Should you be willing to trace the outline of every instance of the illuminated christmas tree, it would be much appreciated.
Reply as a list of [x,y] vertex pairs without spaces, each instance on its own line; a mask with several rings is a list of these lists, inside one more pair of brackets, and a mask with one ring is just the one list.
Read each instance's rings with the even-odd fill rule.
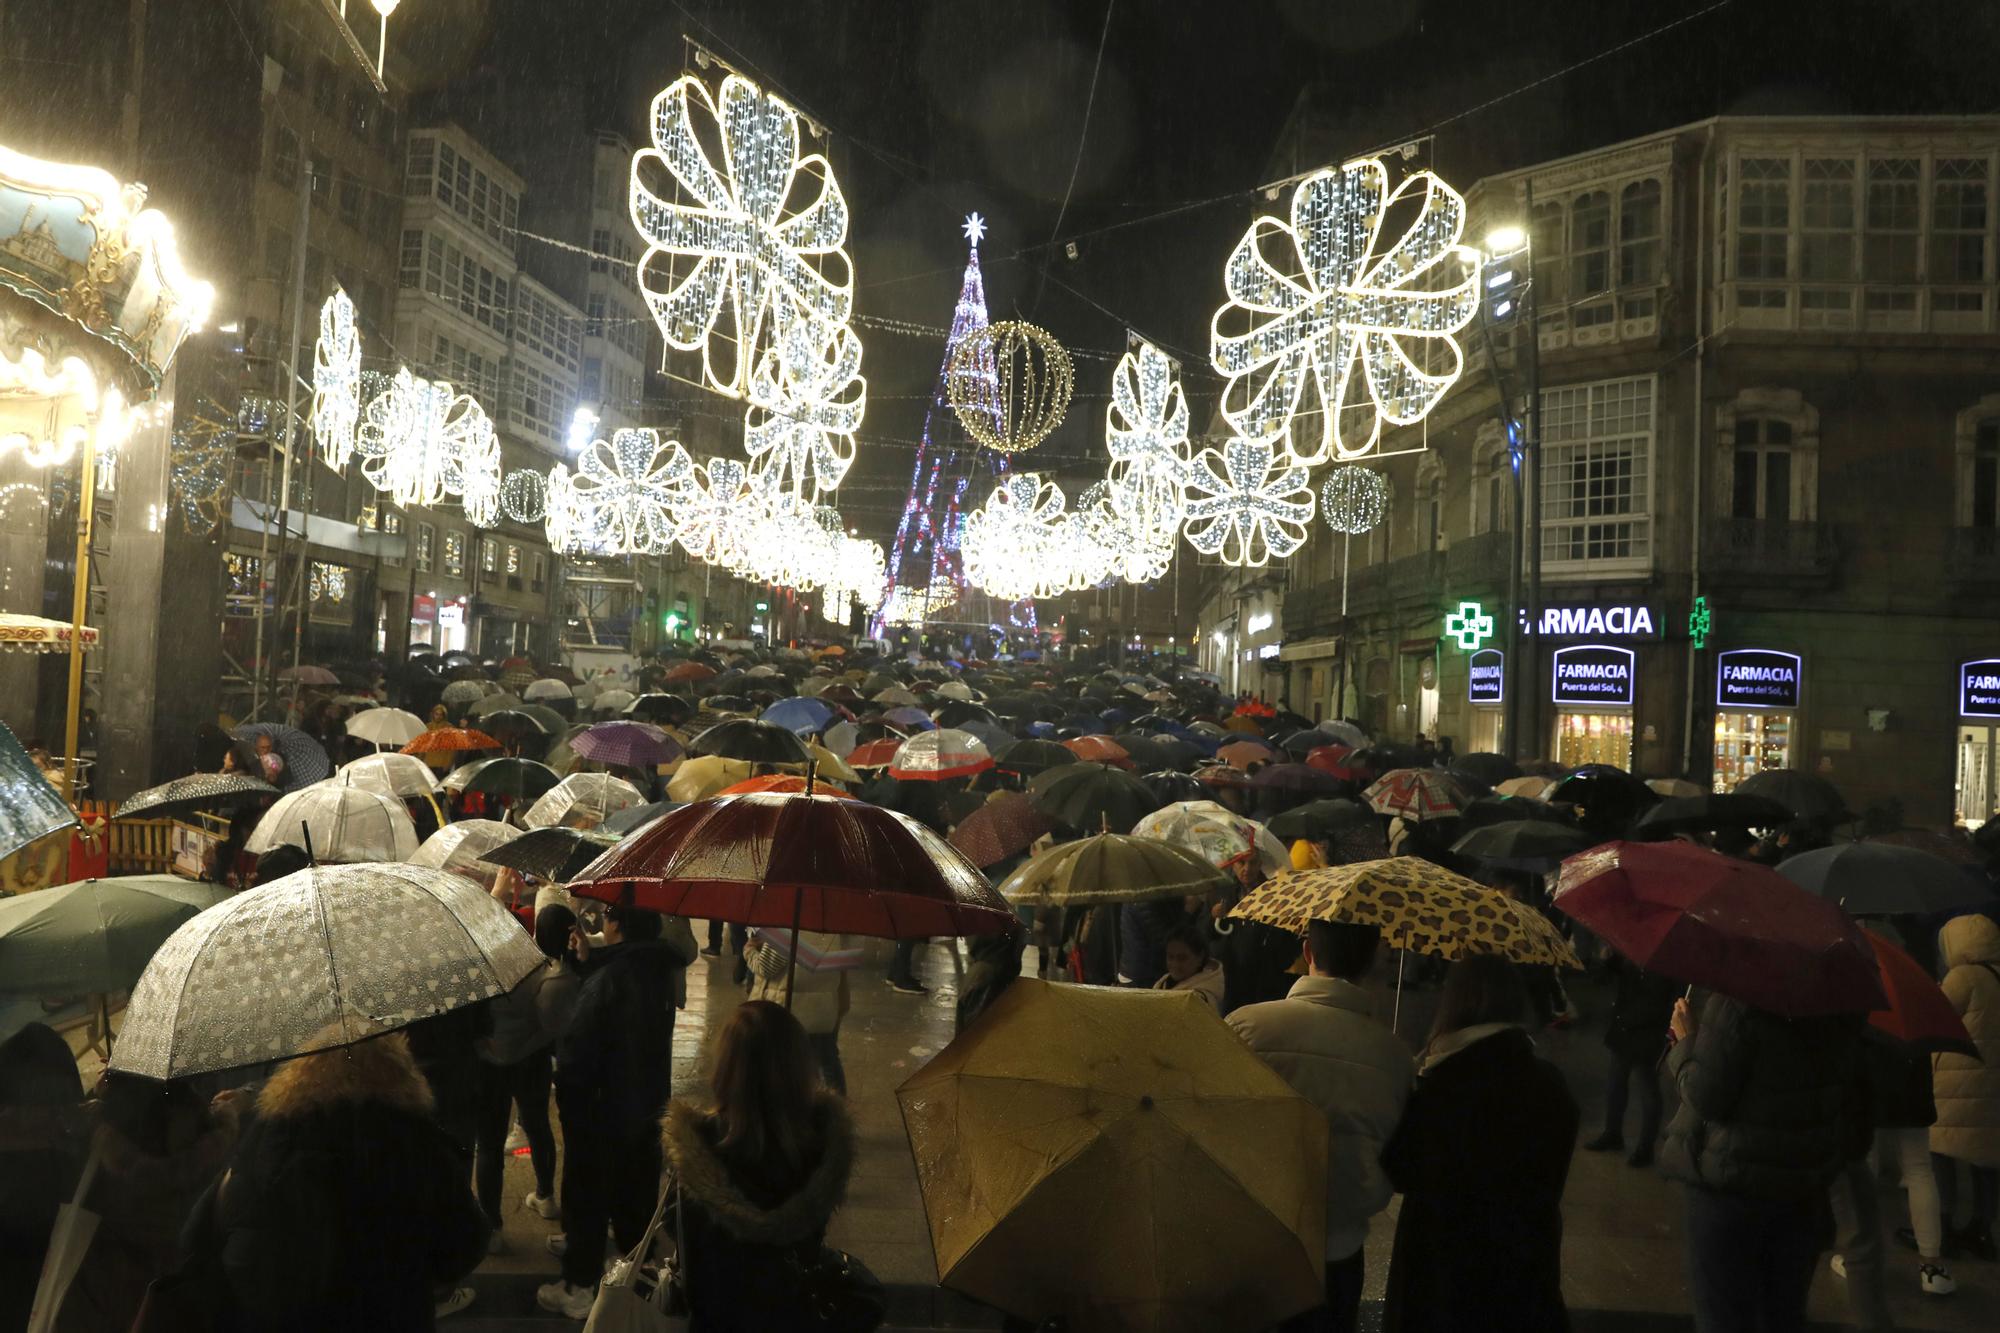
[[[959,542],[968,497],[978,476],[985,483],[969,496],[971,505],[982,503],[994,477],[1006,471],[1006,457],[979,448],[963,429],[949,403],[947,388],[953,362],[963,340],[989,323],[978,245],[985,232],[985,222],[976,212],[965,219],[963,231],[969,243],[969,255],[934,390],[928,406],[905,505],[889,556],[887,589],[875,620],[875,633],[892,624],[919,624],[936,619],[975,624],[987,619],[984,597],[966,586]],[[959,372],[994,384],[997,405],[997,373],[989,350]],[[1006,629],[1035,632],[1033,603],[1024,601],[1010,609]]]

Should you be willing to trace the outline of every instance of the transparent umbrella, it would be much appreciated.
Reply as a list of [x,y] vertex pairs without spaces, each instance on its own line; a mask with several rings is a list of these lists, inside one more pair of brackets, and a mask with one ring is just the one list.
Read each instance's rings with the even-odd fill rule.
[[404,861],[417,850],[418,840],[413,821],[399,800],[365,788],[350,786],[313,786],[280,799],[259,822],[245,846],[246,852],[257,856],[284,844],[308,850],[318,861],[333,862]]

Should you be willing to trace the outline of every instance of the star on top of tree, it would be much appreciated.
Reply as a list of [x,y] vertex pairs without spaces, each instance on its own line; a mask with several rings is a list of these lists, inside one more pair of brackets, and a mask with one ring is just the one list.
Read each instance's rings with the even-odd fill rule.
[[976,210],[967,216],[962,227],[962,232],[974,247],[978,245],[986,233],[987,228],[985,220]]

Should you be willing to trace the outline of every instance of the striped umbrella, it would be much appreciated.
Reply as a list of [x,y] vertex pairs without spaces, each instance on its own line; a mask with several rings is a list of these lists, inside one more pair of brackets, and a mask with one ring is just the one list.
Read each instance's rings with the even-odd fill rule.
[[1443,770],[1407,768],[1394,770],[1381,776],[1363,793],[1363,798],[1377,813],[1398,816],[1412,823],[1457,818],[1471,798],[1458,782]]

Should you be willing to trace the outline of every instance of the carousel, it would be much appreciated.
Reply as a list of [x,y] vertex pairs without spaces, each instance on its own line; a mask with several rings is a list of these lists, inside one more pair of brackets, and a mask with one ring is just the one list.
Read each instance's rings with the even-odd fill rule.
[[39,160],[0,146],[0,515],[13,503],[35,504],[48,518],[50,533],[74,514],[74,562],[68,620],[32,614],[41,607],[7,606],[0,616],[0,662],[13,653],[65,653],[69,666],[58,786],[67,796],[76,790],[86,653],[98,647],[102,627],[88,624],[89,567],[96,500],[115,486],[119,451],[135,431],[172,407],[161,395],[177,350],[208,316],[214,291],[182,270],[170,220],[145,206],[145,186],[123,183],[99,168]]

